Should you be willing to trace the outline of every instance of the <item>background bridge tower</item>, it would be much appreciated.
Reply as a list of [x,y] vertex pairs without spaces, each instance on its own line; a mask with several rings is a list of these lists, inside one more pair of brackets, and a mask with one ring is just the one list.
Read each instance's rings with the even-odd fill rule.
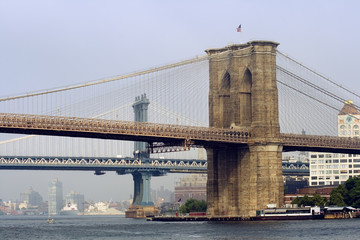
[[278,95],[276,79],[276,50],[278,43],[267,41],[253,41],[245,44],[232,45],[222,48],[205,50],[210,57],[209,113],[209,122],[211,127],[229,128],[246,127],[251,129],[251,137],[247,145],[241,146],[229,145],[225,148],[215,148],[207,149],[208,158],[208,182],[207,186],[208,214],[212,216],[256,216],[256,210],[266,208],[267,204],[275,204],[280,208],[283,203],[283,186],[281,160],[282,146],[280,139],[280,132],[278,112]]
[[[139,96],[135,98],[135,102],[132,106],[134,111],[135,118],[135,122],[148,122],[148,106],[150,103],[146,96],[146,94],[142,94],[141,97]],[[137,158],[149,158],[148,147],[148,143],[144,142],[136,142],[138,141],[134,142],[134,157]]]
[[[151,176],[155,175],[159,176],[162,175],[159,171],[139,170],[132,171],[134,186],[134,192],[133,203],[126,212],[126,218],[144,218],[147,216],[151,216],[158,215],[160,212],[155,206],[152,200],[151,195],[151,185],[150,187]],[[132,105],[134,110],[135,118],[136,122],[148,122],[148,106],[150,103],[145,94],[143,94],[135,98],[135,103]],[[134,158],[140,160],[144,163],[150,163],[150,155],[148,151],[148,143],[144,142],[134,142]]]

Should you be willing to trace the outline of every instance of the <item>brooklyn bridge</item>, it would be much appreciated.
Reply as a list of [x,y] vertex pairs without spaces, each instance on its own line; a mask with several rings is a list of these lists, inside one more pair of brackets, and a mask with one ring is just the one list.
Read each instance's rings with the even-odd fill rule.
[[[207,189],[208,215],[213,217],[224,216],[255,216],[257,210],[266,208],[267,204],[283,205],[282,153],[290,151],[309,151],[360,154],[360,138],[347,138],[338,136],[338,115],[345,103],[358,110],[358,94],[341,86],[277,50],[278,43],[270,41],[252,41],[244,44],[235,44],[216,49],[207,49],[206,55],[188,60],[139,72],[72,86],[7,97],[0,99],[0,129],[2,133],[0,145],[1,156],[0,169],[29,169],[59,167],[59,160],[43,159],[42,164],[29,160],[25,162],[12,160],[20,155],[26,159],[35,156],[81,156],[87,160],[71,161],[72,167],[101,173],[112,168],[102,168],[95,164],[120,165],[115,169],[119,174],[132,173],[134,177],[135,205],[150,205],[148,194],[141,191],[144,185],[148,186],[150,176],[164,174],[168,172],[196,172],[207,171],[208,177]],[[135,157],[126,160],[121,157],[117,161],[95,160],[100,157],[115,156],[119,154]],[[151,160],[153,154],[162,154],[167,161]],[[206,148],[206,161],[198,159],[199,152]],[[151,161],[151,168],[141,169],[141,164],[149,165]],[[360,121],[354,115],[348,114],[356,122]],[[126,165],[140,165],[136,167],[121,168]],[[72,170],[65,167],[61,170]],[[95,165],[89,166],[90,161]]]

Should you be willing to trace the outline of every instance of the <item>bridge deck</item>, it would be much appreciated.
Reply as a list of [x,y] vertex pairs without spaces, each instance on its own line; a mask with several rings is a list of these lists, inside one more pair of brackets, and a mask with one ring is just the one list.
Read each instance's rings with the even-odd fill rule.
[[239,130],[223,129],[217,128],[197,127],[176,125],[148,123],[127,121],[120,121],[97,119],[65,117],[57,116],[30,115],[24,114],[0,114],[0,132],[13,133],[66,136],[111,139],[115,139],[152,142],[169,142],[192,141],[196,144],[205,145],[213,143],[246,143],[249,136],[249,129]]
[[[37,115],[17,114],[10,114],[2,113],[0,116],[0,132],[13,133],[65,136],[94,138],[111,139],[151,142],[164,142],[171,146],[185,145],[186,148],[192,145],[203,146],[220,146],[224,144],[237,144],[246,145],[251,137],[251,133],[249,129],[229,129],[202,127],[197,127],[165,124],[147,123],[143,123],[127,121],[120,121],[97,119]],[[292,134],[280,134],[280,141],[282,142],[284,151],[314,151],[344,153],[360,154],[360,139],[356,138]]]

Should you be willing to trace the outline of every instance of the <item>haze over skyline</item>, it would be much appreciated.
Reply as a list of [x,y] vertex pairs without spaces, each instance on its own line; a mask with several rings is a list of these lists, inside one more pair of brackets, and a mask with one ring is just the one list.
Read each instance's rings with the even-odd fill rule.
[[[307,0],[298,2],[281,0],[269,1],[264,0],[246,1],[227,0],[217,1],[181,1],[177,2],[161,0],[155,1],[137,0],[133,1],[97,0],[60,1],[36,0],[0,0],[0,73],[2,85],[0,89],[0,96],[10,96],[18,94],[80,83],[133,72],[187,59],[204,54],[205,49],[222,47],[232,43],[243,43],[253,40],[268,40],[280,42],[278,49],[338,83],[359,93],[360,77],[358,57],[360,53],[358,24],[360,20],[358,12],[360,2],[353,0],[345,1],[325,0],[313,1]],[[64,195],[73,190],[84,194],[86,199],[99,200],[127,200],[133,193],[133,181],[131,175],[118,176],[113,171],[101,176],[94,176],[92,172],[24,171],[1,170],[0,175],[0,197],[4,200],[16,199],[31,186],[47,200],[47,185],[54,177],[63,182]],[[152,177],[152,189],[162,185],[171,190],[176,179],[184,175],[178,174],[170,174],[166,177]],[[235,31],[240,23],[242,27],[242,33]],[[355,103],[359,104],[359,99],[353,99]]]

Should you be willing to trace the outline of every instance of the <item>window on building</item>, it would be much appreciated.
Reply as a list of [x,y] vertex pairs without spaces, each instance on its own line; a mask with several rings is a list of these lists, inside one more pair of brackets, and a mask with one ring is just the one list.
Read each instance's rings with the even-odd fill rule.
[[338,169],[340,167],[338,166],[340,165],[337,164],[333,165],[333,167],[334,169]]
[[353,167],[356,168],[360,168],[360,164],[354,164]]
[[360,162],[360,159],[354,159],[353,163],[354,162]]
[[329,160],[325,160],[325,163],[332,163],[332,160],[328,159]]
[[317,155],[311,155],[311,158],[317,158]]
[[322,181],[318,183],[320,184],[318,185],[322,185],[326,184]]
[[333,156],[330,154],[325,154],[326,159],[327,158],[331,158]]
[[348,165],[346,164],[342,164],[339,166],[343,169],[347,168]]
[[320,158],[324,158],[324,154],[319,154],[318,157]]
[[339,185],[339,181],[334,181],[333,184],[335,185]]
[[334,163],[339,163],[339,160],[338,159],[334,159],[333,162]]
[[317,180],[317,176],[313,176],[312,175],[311,180]]
[[340,163],[347,163],[347,159],[342,159],[341,158]]
[[339,176],[335,176],[335,179],[339,179]]
[[340,174],[347,174],[349,172],[346,170],[340,170]]
[[332,170],[326,170],[326,174],[332,174]]
[[319,169],[324,169],[324,165],[319,165]]

